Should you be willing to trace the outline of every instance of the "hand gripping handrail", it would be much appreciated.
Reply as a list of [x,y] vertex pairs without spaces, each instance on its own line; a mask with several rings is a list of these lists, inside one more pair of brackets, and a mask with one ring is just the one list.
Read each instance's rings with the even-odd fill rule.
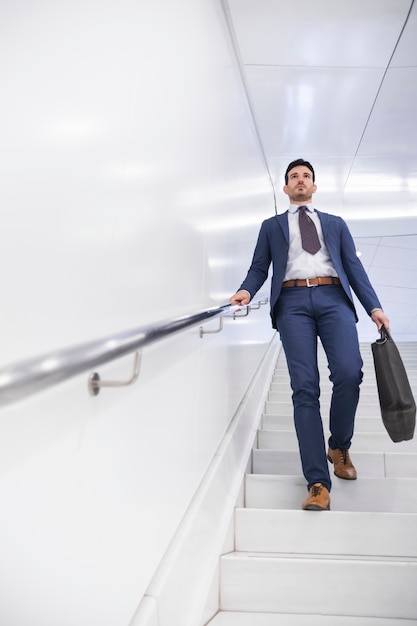
[[[237,306],[227,304],[200,311],[196,313],[178,317],[123,332],[75,346],[62,349],[29,359],[0,367],[0,406],[16,402],[80,374],[129,354],[137,352],[142,348],[164,338],[212,319],[223,316],[229,312],[239,310]],[[135,365],[132,379],[123,382],[113,381],[101,381],[97,373],[91,374],[89,378],[89,390],[92,395],[97,395],[101,386],[118,386],[130,384],[138,378],[140,360],[139,355],[135,355]]]

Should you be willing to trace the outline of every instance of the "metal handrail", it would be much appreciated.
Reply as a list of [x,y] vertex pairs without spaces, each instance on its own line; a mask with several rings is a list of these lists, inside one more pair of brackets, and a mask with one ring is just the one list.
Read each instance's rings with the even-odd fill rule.
[[239,310],[238,306],[227,304],[197,312],[193,314],[178,317],[134,329],[75,346],[58,350],[37,357],[7,365],[0,368],[0,406],[14,403],[96,367],[137,351],[146,346],[174,334],[223,315],[227,312]]

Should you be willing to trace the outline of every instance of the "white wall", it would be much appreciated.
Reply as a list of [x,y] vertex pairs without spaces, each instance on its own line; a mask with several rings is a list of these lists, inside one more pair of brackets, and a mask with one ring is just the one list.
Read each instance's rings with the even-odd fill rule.
[[[3,217],[0,238],[2,281],[1,366],[59,348],[225,302],[242,280],[249,264],[260,222],[273,213],[273,198],[238,75],[220,3],[214,0],[18,0],[0,5],[0,76],[3,94],[0,103],[0,201]],[[3,626],[79,626],[127,624],[141,599],[272,336],[267,306],[242,320],[226,320],[222,334],[199,337],[197,328],[144,350],[141,378],[134,388],[102,391],[98,399],[88,396],[85,375],[32,398],[0,410],[0,621]],[[133,359],[129,357],[100,369],[101,377],[128,378]]]

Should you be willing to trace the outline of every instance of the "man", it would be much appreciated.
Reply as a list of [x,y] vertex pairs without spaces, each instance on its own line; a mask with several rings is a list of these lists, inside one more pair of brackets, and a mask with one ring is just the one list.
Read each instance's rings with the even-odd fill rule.
[[[359,397],[359,386],[362,380],[362,363],[356,327],[357,318],[350,286],[379,329],[383,324],[389,330],[389,321],[382,309],[381,304],[357,255],[353,240],[346,224],[340,217],[316,211],[312,204],[312,196],[316,190],[314,169],[309,162],[299,159],[290,163],[286,171],[283,191],[289,196],[290,204],[288,211],[264,221],[261,227],[251,266],[243,283],[229,301],[235,305],[247,305],[265,281],[272,261],[273,267],[271,290],[271,315],[273,327],[279,331],[287,361],[293,393],[294,419],[303,471],[310,494],[301,506],[306,510],[330,510],[331,480],[327,460],[333,463],[335,476],[349,480],[357,479],[357,474],[349,455],[354,426],[354,419]],[[327,453],[319,402],[320,393],[317,360],[317,341],[319,337],[326,353],[333,389],[330,410],[330,434]]]

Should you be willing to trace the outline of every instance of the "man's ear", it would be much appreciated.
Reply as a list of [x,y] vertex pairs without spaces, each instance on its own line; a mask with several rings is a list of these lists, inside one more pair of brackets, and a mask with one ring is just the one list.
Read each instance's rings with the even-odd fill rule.
[[288,189],[287,185],[284,185],[283,190],[284,193],[288,195]]
[[312,193],[315,193],[317,189],[317,188],[316,184],[313,185],[313,189]]

